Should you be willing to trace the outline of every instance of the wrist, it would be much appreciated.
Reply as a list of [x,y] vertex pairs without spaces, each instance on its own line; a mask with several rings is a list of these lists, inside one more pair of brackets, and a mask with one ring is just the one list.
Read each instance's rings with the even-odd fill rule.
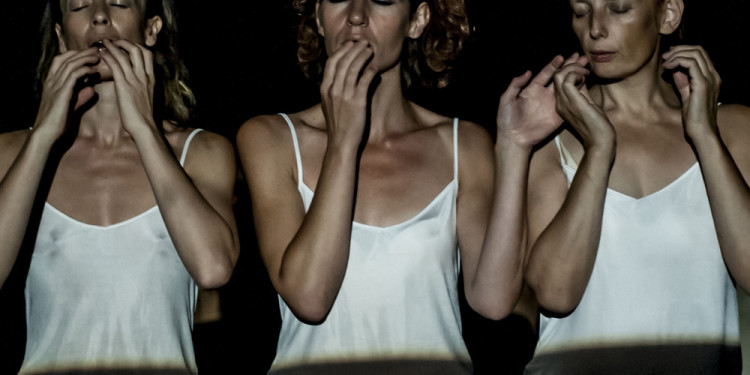
[[502,152],[509,152],[529,155],[534,147],[534,145],[530,143],[526,143],[522,141],[515,139],[507,134],[499,131],[497,133],[497,140],[495,143],[495,153]]
[[498,134],[494,149],[496,157],[501,157],[518,156],[526,158],[530,156],[533,146],[520,143],[513,140],[500,134]]
[[718,134],[714,132],[710,131],[706,131],[699,134],[693,133],[692,135],[688,134],[689,139],[694,144],[695,150],[699,157],[713,153],[719,150],[723,147],[723,142]]
[[703,141],[712,141],[719,138],[717,130],[719,128],[715,124],[705,123],[699,125],[697,124],[691,124],[685,123],[685,132],[686,136],[690,139],[690,141],[697,145],[699,143]]
[[35,127],[30,128],[30,134],[27,142],[29,149],[36,151],[49,152],[59,137],[58,137],[53,134],[49,134],[42,129]]

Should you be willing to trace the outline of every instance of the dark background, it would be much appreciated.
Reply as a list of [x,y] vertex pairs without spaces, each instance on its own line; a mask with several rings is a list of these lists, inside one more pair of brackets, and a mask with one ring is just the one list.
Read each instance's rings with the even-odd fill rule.
[[[191,74],[191,85],[199,102],[194,126],[217,132],[232,140],[243,121],[258,114],[297,111],[318,102],[317,87],[305,79],[296,64],[296,15],[289,0],[221,1],[177,0],[178,22],[181,34],[181,48]],[[407,96],[426,107],[446,115],[473,121],[485,126],[494,137],[494,119],[499,97],[511,78],[529,69],[537,71],[556,54],[568,55],[578,49],[570,27],[570,13],[567,1],[529,1],[467,0],[473,33],[457,63],[452,84],[443,90],[409,89]],[[243,238],[242,254],[231,282],[221,290],[224,316],[222,323],[213,328],[222,363],[243,373],[261,373],[273,358],[278,327],[278,303],[257,253],[245,186],[238,184],[237,218]],[[747,0],[703,1],[686,0],[685,42],[704,45],[723,78],[721,102],[750,105],[750,91],[745,88],[750,70],[750,5]],[[37,106],[33,77],[39,53],[38,28],[44,1],[5,1],[0,8],[0,35],[4,36],[0,54],[0,132],[24,128],[33,124]],[[533,336],[522,319],[513,317],[503,322],[489,322],[465,311],[465,335],[477,366],[486,373],[510,372],[531,353]],[[9,281],[0,293],[0,374],[14,374],[22,359],[24,344],[23,279]]]

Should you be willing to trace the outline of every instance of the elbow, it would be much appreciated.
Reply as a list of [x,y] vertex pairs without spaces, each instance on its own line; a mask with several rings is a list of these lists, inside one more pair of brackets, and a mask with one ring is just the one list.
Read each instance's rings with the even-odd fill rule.
[[288,304],[288,305],[297,319],[306,324],[313,325],[318,325],[323,323],[326,319],[332,308],[332,304],[328,304],[316,298],[299,298],[295,304]]
[[331,297],[324,291],[306,287],[301,288],[297,285],[292,284],[287,287],[276,288],[280,295],[297,319],[304,323],[311,325],[318,325],[324,322],[332,309],[335,300],[335,296]]
[[488,319],[497,321],[508,317],[513,311],[513,309],[518,299],[518,295],[505,297],[499,296],[493,296],[496,298],[482,298],[467,290],[465,290],[466,298],[468,304],[475,312]]
[[216,289],[226,284],[231,278],[233,270],[233,264],[228,261],[224,262],[220,262],[211,266],[202,268],[194,278],[195,283],[201,288],[206,289]]
[[471,306],[473,310],[485,318],[492,320],[497,321],[504,319],[511,314],[513,309],[505,306],[498,306],[494,307],[490,306]]
[[535,295],[539,306],[549,314],[556,316],[565,316],[570,314],[576,309],[582,298],[583,293],[578,293],[558,287],[550,288],[538,288],[532,285],[532,289]]

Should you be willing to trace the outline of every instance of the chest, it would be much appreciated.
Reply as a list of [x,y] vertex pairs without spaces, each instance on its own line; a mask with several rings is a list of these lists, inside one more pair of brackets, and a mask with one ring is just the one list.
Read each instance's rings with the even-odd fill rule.
[[[445,190],[454,177],[453,148],[452,143],[434,134],[417,134],[381,144],[373,144],[365,147],[357,164],[354,218],[356,222],[374,226],[385,227],[400,223],[412,218],[423,210]],[[302,144],[303,182],[314,191],[319,177],[326,145],[318,143],[307,148]]]
[[[646,131],[616,129],[617,138],[615,159],[611,169],[608,188],[632,198],[640,198],[648,196],[660,191],[674,182],[687,172],[696,162],[696,157],[690,145],[685,139],[682,129],[676,125],[669,127],[655,127]],[[569,150],[576,164],[580,164],[584,154],[584,148],[576,138],[570,133],[566,132],[561,137],[563,143]]]
[[101,226],[107,226],[124,221],[146,211],[156,204],[143,164],[135,147],[125,147],[107,150],[83,147],[73,147],[61,159],[52,182],[47,200],[50,204],[70,217],[84,223]]

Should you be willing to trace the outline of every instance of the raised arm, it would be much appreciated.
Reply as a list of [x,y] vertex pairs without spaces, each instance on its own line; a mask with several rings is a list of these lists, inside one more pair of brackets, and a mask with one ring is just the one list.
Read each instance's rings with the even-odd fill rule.
[[248,121],[238,133],[238,145],[241,161],[248,181],[260,250],[273,285],[292,311],[300,320],[314,324],[324,321],[334,302],[344,277],[348,260],[354,204],[358,150],[365,127],[368,88],[377,71],[373,67],[366,67],[373,50],[364,42],[355,43],[347,42],[327,62],[321,87],[322,107],[326,122],[327,144],[313,200],[306,214],[297,189],[296,163],[288,128],[279,117],[262,117]]
[[[530,71],[516,78],[501,97],[498,114],[498,135],[493,154],[490,142],[465,134],[460,134],[459,139],[464,138],[461,149],[460,160],[471,160],[460,165],[460,187],[458,203],[458,231],[463,263],[467,301],[479,313],[489,318],[500,319],[510,314],[518,299],[522,288],[526,241],[526,195],[530,154],[533,146],[550,135],[563,122],[555,110],[554,90],[548,83],[563,63],[563,58],[557,55],[532,81]],[[579,61],[584,62],[577,54],[568,59],[567,64]]]
[[219,287],[228,281],[239,253],[238,237],[232,210],[233,189],[236,174],[233,150],[230,143],[221,137],[210,133],[199,133],[190,151],[184,170],[179,164],[155,123],[153,116],[153,94],[154,78],[152,53],[146,48],[124,40],[114,41],[104,40],[109,53],[103,54],[102,58],[112,70],[120,113],[123,125],[133,138],[142,160],[145,170],[170,236],[185,267],[198,286],[209,289]]
[[69,51],[56,57],[53,61],[44,84],[39,110],[32,131],[24,131],[5,134],[0,137],[0,288],[4,284],[14,265],[26,230],[42,176],[53,146],[66,129],[71,108],[76,109],[92,98],[94,93],[91,86],[76,90],[76,82],[83,77],[95,71],[90,65],[99,61],[95,47],[81,51]]
[[677,70],[672,73],[682,100],[683,118],[686,133],[693,145],[704,178],[714,223],[723,257],[729,271],[739,286],[746,291],[750,290],[750,209],[750,190],[747,185],[750,174],[750,152],[747,147],[750,142],[750,109],[743,106],[724,106],[717,108],[718,97],[721,80],[705,50],[699,46],[675,46],[663,56],[665,69],[684,68],[686,72]]
[[572,126],[583,141],[585,153],[569,189],[561,203],[562,192],[567,181],[561,179],[561,174],[552,170],[559,167],[559,158],[555,156],[554,143],[544,148],[533,163],[534,170],[530,173],[529,200],[529,228],[531,249],[527,260],[526,279],[541,307],[552,312],[562,314],[571,312],[580,302],[592,272],[600,238],[604,201],[615,150],[615,132],[607,117],[590,98],[583,81],[588,72],[581,64],[568,64],[555,75],[555,93],[558,112]]

